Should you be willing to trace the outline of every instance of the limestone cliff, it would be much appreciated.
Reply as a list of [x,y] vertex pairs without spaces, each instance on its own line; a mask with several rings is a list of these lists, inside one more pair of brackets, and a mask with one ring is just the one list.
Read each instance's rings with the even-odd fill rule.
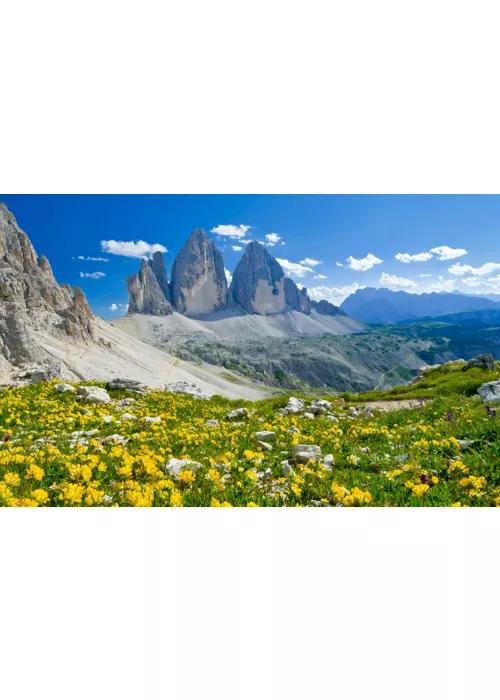
[[255,240],[247,245],[245,253],[237,265],[233,275],[230,291],[230,297],[234,303],[250,313],[267,315],[286,312],[286,305],[284,287],[285,279],[283,270],[278,262],[268,253],[267,248]]
[[198,228],[193,231],[173,263],[171,284],[172,300],[175,308],[179,313],[191,315],[206,314],[225,308],[227,303],[227,284],[222,255],[213,242],[209,240],[204,230]]

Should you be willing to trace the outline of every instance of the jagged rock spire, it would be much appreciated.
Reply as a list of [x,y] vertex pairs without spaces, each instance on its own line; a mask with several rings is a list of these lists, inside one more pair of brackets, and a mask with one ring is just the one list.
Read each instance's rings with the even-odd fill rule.
[[290,308],[306,314],[310,314],[312,308],[311,301],[307,293],[307,289],[303,286],[300,290],[295,282],[289,278],[285,278],[284,282],[285,302]]
[[[139,272],[129,276],[126,281],[129,297],[129,313],[138,313],[156,315],[167,315],[172,313],[172,308],[170,303],[166,297],[153,270],[153,266],[143,257]],[[159,267],[158,262],[155,266]]]
[[218,250],[214,243],[209,240],[204,230],[197,227],[191,234],[173,263],[171,287],[173,304],[178,312],[186,314],[205,314],[225,308],[227,303],[227,284],[222,253]]
[[247,245],[245,253],[234,271],[230,291],[230,295],[234,303],[240,306],[249,313],[264,314],[283,313],[286,309],[286,305],[284,289],[284,272],[277,260],[270,255],[265,246],[254,240]]

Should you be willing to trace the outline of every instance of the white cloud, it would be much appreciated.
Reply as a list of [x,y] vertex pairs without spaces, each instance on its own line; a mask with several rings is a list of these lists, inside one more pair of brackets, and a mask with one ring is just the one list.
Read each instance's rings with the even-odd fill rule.
[[304,265],[300,263],[294,263],[284,259],[277,258],[278,263],[280,264],[285,272],[291,276],[294,276],[298,278],[302,278],[307,272],[313,272],[312,268]]
[[233,245],[232,248],[233,251],[237,252],[242,251],[243,248],[240,246]]
[[366,271],[372,268],[374,265],[382,263],[383,261],[374,255],[370,253],[365,257],[361,259],[357,259],[351,256],[347,257],[348,266],[352,269],[358,271]]
[[414,281],[406,278],[400,277],[383,272],[380,278],[380,283],[391,286],[406,288],[416,287],[418,285]]
[[268,242],[267,245],[269,246],[273,246],[278,243],[281,239],[280,235],[276,233],[269,233],[271,234],[266,234],[265,238],[266,238]]
[[399,253],[394,256],[397,260],[403,263],[418,262],[424,262],[429,260],[433,257],[432,253],[423,252],[418,254],[413,255],[406,253]]
[[420,274],[419,277],[423,278],[432,277],[432,275],[430,274]]
[[108,262],[109,260],[108,258],[98,257],[88,257],[80,255],[81,256],[73,257],[73,259],[77,259],[83,261],[87,261]]
[[[225,236],[229,237],[233,239],[244,239],[247,232],[252,226],[238,225],[240,226],[232,225],[219,225],[211,229],[211,233],[213,233],[219,236]],[[249,242],[248,240],[243,242]]]
[[304,265],[313,267],[322,264],[322,261],[317,260],[307,257],[300,261],[300,263]]
[[246,239],[240,238],[242,239],[238,239],[238,241],[239,243],[248,244],[252,242],[252,239]]
[[128,311],[128,304],[124,304],[120,303],[116,304],[117,303],[112,303],[108,309],[113,312],[118,312],[116,311],[124,312]]
[[469,265],[461,265],[460,263],[456,263],[447,270],[452,274],[458,276],[462,276],[465,274],[469,273],[475,276],[480,276],[489,275],[496,271],[500,270],[500,264],[496,263],[484,263],[481,267],[475,268]]
[[317,301],[326,300],[335,305],[338,306],[349,296],[354,293],[358,289],[362,289],[366,287],[355,282],[350,285],[342,287],[335,287],[319,286],[308,289],[308,293],[311,298]]
[[462,256],[468,254],[468,250],[458,248],[456,249],[446,246],[442,246],[434,248],[430,252],[439,256],[438,260],[445,260],[454,259]]
[[231,284],[232,279],[232,275],[230,271],[229,270],[225,268],[225,274],[228,285]]
[[168,252],[166,247],[158,243],[150,244],[142,240],[138,240],[137,242],[129,241],[103,240],[101,243],[101,250],[110,254],[133,258],[139,258],[151,256],[156,252],[160,252],[164,253]]
[[79,273],[80,277],[85,278],[98,279],[103,277],[107,275],[106,274],[102,272],[98,272],[88,273],[81,272]]
[[327,279],[327,276],[322,274],[319,274],[315,276],[314,279],[323,279],[321,280]]
[[336,266],[340,267],[344,267],[344,265],[342,263],[338,262],[334,263],[336,264]]
[[457,289],[457,280],[451,279],[446,279],[442,276],[438,276],[438,281],[429,285],[422,290],[428,292],[440,292],[444,291],[447,292],[451,292]]

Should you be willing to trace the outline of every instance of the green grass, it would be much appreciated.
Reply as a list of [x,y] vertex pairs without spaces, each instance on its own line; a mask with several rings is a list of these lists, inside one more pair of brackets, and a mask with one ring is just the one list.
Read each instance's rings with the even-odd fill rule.
[[385,401],[409,399],[432,398],[439,396],[459,396],[470,397],[477,393],[478,388],[484,383],[500,379],[500,372],[499,363],[497,363],[494,371],[483,370],[475,367],[464,372],[462,364],[447,365],[428,371],[418,383],[410,385],[399,386],[389,390],[375,390],[356,394],[345,392],[339,395],[348,402]]

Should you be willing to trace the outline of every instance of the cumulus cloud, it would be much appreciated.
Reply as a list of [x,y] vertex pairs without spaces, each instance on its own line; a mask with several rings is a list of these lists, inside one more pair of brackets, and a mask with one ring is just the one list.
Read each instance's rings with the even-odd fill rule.
[[431,284],[427,286],[424,290],[426,292],[451,292],[457,289],[457,280],[451,279],[446,279],[442,276],[438,276],[438,281]]
[[88,256],[88,257],[80,255],[75,258],[73,256],[73,259],[77,259],[81,261],[91,261],[96,262],[94,261],[103,262],[108,262],[109,260],[108,258],[98,257],[92,257]]
[[231,272],[227,269],[225,267],[225,274],[228,285],[230,284],[232,280],[232,276]]
[[322,264],[322,261],[317,260],[307,257],[300,261],[300,263],[304,265],[313,267]]
[[308,272],[313,272],[312,268],[301,263],[294,263],[284,259],[277,258],[278,262],[287,274],[294,277],[301,278]]
[[395,255],[395,259],[403,263],[418,262],[424,262],[429,260],[433,257],[432,253],[425,252],[413,255],[406,253],[399,253]]
[[344,267],[344,265],[342,263],[338,262],[334,263],[336,264],[336,266],[340,267]]
[[447,269],[450,273],[456,276],[462,276],[466,274],[470,274],[474,276],[480,276],[489,275],[500,270],[500,263],[486,263],[479,267],[475,268],[469,265],[461,265],[460,263],[456,263]]
[[420,274],[419,277],[424,278],[428,277],[432,277],[432,275],[430,274]]
[[314,279],[327,279],[327,276],[322,274],[319,274],[315,276]]
[[120,312],[127,312],[128,310],[128,304],[116,303],[112,303],[108,308],[110,311],[115,312],[119,311]]
[[430,252],[437,255],[439,260],[448,260],[457,258],[462,256],[468,254],[468,250],[457,248],[456,249],[446,246],[440,246],[430,250]]
[[164,253],[168,252],[166,247],[158,243],[152,244],[146,242],[142,240],[134,241],[103,240],[101,243],[101,250],[110,254],[132,258],[137,258],[150,257],[156,252],[160,252]]
[[381,284],[392,286],[406,288],[411,288],[417,286],[416,282],[412,280],[383,272],[379,280]]
[[[233,239],[244,239],[247,232],[252,226],[238,225],[219,225],[211,229],[211,233],[213,233],[219,236],[224,236],[229,237]],[[243,242],[249,242],[248,240]]]
[[347,257],[348,266],[352,269],[358,271],[366,271],[370,269],[375,265],[379,264],[384,261],[370,253],[367,256],[361,259],[357,259],[351,256]]
[[280,235],[276,233],[269,233],[271,234],[266,234],[265,238],[266,238],[268,242],[267,245],[269,246],[273,246],[278,243],[281,239]]
[[233,245],[232,248],[233,251],[237,252],[242,251],[243,248],[241,246]]
[[102,272],[98,272],[88,273],[80,272],[79,274],[81,278],[85,278],[98,279],[103,277],[107,275],[106,274]]
[[356,281],[350,285],[342,287],[335,287],[321,286],[313,287],[307,291],[309,295],[313,300],[319,301],[324,299],[337,306],[339,306],[345,299],[356,291],[356,290],[365,288],[365,285],[359,285]]

